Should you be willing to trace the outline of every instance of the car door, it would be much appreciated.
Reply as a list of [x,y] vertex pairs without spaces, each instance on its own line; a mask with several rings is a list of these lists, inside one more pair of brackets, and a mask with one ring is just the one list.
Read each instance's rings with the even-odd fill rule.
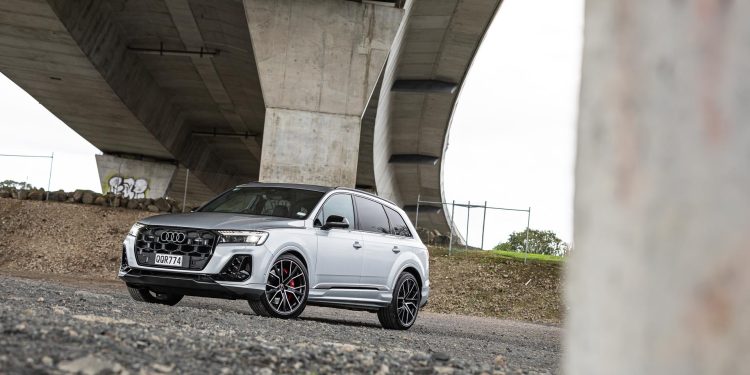
[[363,246],[362,250],[363,260],[361,281],[362,285],[369,285],[387,289],[387,277],[398,255],[393,249],[396,245],[395,240],[391,234],[389,221],[384,206],[373,200],[364,197],[354,196],[357,210],[358,227],[362,232]]
[[[316,268],[317,283],[319,287],[341,287],[356,286],[360,284],[360,275],[363,259],[361,250],[362,244],[362,234],[356,230],[356,221],[351,194],[334,194],[328,198],[319,211],[314,222],[318,246]],[[329,215],[338,215],[347,219],[351,226],[347,229],[334,228],[326,230],[320,229]]]

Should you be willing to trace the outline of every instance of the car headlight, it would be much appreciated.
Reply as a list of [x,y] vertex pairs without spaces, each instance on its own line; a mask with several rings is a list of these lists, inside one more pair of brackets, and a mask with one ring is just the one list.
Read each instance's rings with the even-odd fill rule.
[[267,232],[255,231],[218,231],[220,235],[219,243],[240,243],[252,245],[261,245],[265,242],[269,235]]
[[130,229],[128,233],[129,236],[137,237],[137,235],[139,231],[144,225],[140,223],[135,223]]

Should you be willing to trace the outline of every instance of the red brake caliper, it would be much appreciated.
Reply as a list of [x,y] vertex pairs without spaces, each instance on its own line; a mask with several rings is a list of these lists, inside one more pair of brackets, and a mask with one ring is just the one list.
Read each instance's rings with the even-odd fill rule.
[[[287,290],[287,298],[290,302],[291,303],[292,296],[292,292],[291,292]],[[295,285],[295,283],[293,279],[289,281],[288,286],[289,287],[293,288]],[[287,275],[289,274],[289,270],[284,270]]]

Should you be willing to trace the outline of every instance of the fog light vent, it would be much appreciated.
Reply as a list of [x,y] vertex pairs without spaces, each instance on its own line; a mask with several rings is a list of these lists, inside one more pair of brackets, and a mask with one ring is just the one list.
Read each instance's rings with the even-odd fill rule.
[[249,255],[234,255],[231,259],[219,274],[215,278],[216,280],[225,281],[242,281],[246,280],[251,276],[252,268],[252,257]]

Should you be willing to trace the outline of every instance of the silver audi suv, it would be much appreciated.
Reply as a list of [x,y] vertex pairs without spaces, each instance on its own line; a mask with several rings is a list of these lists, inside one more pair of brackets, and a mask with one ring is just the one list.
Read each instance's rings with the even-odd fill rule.
[[428,252],[405,213],[395,204],[366,192],[352,189],[290,184],[252,183],[236,187],[222,194],[191,213],[162,215],[146,218],[133,225],[123,243],[121,265],[118,276],[126,283],[131,296],[138,301],[175,305],[186,295],[246,300],[257,315],[283,318],[299,317],[306,305],[319,305],[376,312],[383,327],[393,329],[407,329],[414,324],[420,308],[427,303],[429,291]]

